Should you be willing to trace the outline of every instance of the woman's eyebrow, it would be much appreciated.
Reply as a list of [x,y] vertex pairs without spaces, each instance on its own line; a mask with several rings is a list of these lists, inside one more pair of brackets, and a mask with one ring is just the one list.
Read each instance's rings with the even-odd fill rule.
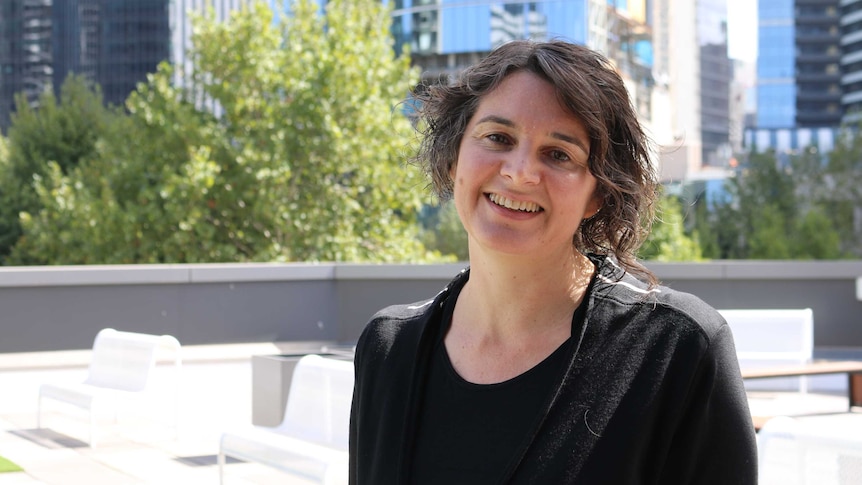
[[585,153],[589,154],[589,150],[585,143],[578,137],[571,136],[558,132],[554,132],[550,134],[552,137],[560,140],[577,146],[582,149]]
[[[551,137],[555,138],[574,145],[578,147],[586,153],[589,154],[589,150],[587,146],[581,138],[557,132],[551,132]],[[478,120],[477,124],[488,122],[495,123],[510,127],[514,127],[516,126],[514,122],[506,118],[496,115],[488,115]]]
[[488,115],[478,120],[477,124],[488,122],[491,122],[500,124],[511,127],[515,127],[515,123],[508,119],[495,115]]

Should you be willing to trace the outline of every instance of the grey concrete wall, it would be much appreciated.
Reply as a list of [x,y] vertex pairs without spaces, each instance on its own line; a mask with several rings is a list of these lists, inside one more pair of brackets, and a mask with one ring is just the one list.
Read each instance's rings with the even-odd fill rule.
[[0,268],[0,352],[18,352],[83,349],[91,348],[97,330],[106,327],[138,332],[175,335],[183,344],[304,341],[339,341],[339,330],[332,265],[193,265],[183,266],[143,266],[86,267]]
[[[167,265],[0,268],[0,353],[90,348],[96,332],[103,327],[150,333],[167,333],[177,336],[183,344],[198,344],[276,341],[327,341],[353,343],[370,315],[388,304],[420,301],[434,296],[465,264],[427,265],[301,264],[215,264],[211,265]],[[856,278],[862,276],[862,261],[834,262],[729,262],[650,265],[666,286],[696,294],[716,308],[813,308],[815,319],[815,347],[820,355],[862,350],[862,303],[856,297]]]
[[652,264],[651,268],[660,275],[664,283],[672,288],[696,294],[716,308],[756,309],[761,308],[812,308],[814,316],[814,332],[815,354],[824,357],[844,358],[846,356],[862,359],[862,302],[856,298],[856,279],[862,275],[862,261],[802,262],[731,261],[705,264]]
[[378,266],[356,265],[343,265],[336,268],[335,277],[338,310],[341,330],[340,339],[346,342],[356,340],[365,324],[374,313],[387,305],[403,303],[411,303],[429,299],[438,293],[467,264],[447,264],[443,265],[382,265]]

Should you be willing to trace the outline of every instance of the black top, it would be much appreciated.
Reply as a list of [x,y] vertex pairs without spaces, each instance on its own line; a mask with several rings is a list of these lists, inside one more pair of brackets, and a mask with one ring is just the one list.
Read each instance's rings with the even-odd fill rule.
[[[757,483],[756,440],[730,329],[719,313],[696,297],[665,287],[649,287],[623,271],[612,257],[589,255],[599,270],[588,296],[584,321],[573,331],[573,350],[564,366],[563,377],[546,394],[549,403],[537,425],[528,431],[527,444],[519,450],[497,483],[509,485],[753,485]],[[355,361],[356,376],[350,426],[350,485],[400,485],[409,484],[428,373],[441,332],[443,303],[467,281],[470,271],[464,270],[433,300],[385,308],[372,318],[357,342]]]
[[[426,394],[420,413],[416,444],[412,464],[411,483],[419,485],[427,484],[472,485],[499,483],[507,467],[514,459],[519,450],[528,444],[530,431],[536,427],[548,404],[548,390],[553,389],[562,377],[564,365],[573,349],[571,337],[541,362],[521,375],[500,383],[483,385],[468,382],[458,375],[451,363],[443,341],[451,322],[457,295],[452,295],[446,300],[441,317],[444,326],[433,351],[426,383]],[[584,313],[583,304],[574,312],[573,327],[579,326]]]

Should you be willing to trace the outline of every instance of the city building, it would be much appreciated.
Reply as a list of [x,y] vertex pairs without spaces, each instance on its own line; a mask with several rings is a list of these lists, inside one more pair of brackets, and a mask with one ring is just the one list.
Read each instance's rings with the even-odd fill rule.
[[[190,87],[190,80],[192,69],[192,60],[190,56],[192,45],[193,26],[192,21],[195,15],[203,14],[209,7],[216,21],[221,22],[227,21],[232,12],[249,5],[253,0],[168,0],[169,13],[168,17],[170,28],[170,50],[168,59],[174,66],[174,85],[178,87]],[[275,11],[282,7],[284,0],[270,0],[270,6]],[[200,96],[200,103],[207,104]]]
[[[684,181],[704,165],[725,166],[730,154],[730,80],[733,69],[727,57],[726,0],[513,0],[503,4],[489,0],[394,0],[391,26],[397,51],[409,45],[413,63],[419,67],[425,81],[445,80],[501,44],[514,39],[560,39],[585,44],[606,54],[623,77],[642,122],[659,148],[656,158],[664,181]],[[5,93],[24,91],[32,103],[49,85],[57,89],[70,71],[84,74],[100,85],[107,103],[119,105],[161,61],[168,60],[175,65],[174,85],[191,89],[191,16],[210,6],[217,20],[226,20],[232,11],[249,4],[250,0],[5,0],[0,21],[0,88]],[[12,108],[11,94],[0,101],[0,129],[6,129]],[[285,11],[285,0],[270,0],[271,9]],[[29,28],[26,44],[15,35]],[[208,104],[202,95],[199,104]]]
[[23,92],[31,106],[36,106],[39,95],[53,87],[56,94],[65,79],[70,73],[82,74],[100,85],[106,104],[122,105],[130,92],[134,90],[138,82],[145,81],[147,73],[154,72],[158,63],[170,57],[170,27],[168,13],[169,0],[3,0],[0,13],[0,70],[3,74],[0,78],[0,130],[7,131],[14,108],[13,93]]
[[514,39],[533,39],[537,40],[560,39],[589,46],[605,54],[615,66],[625,82],[639,115],[651,131],[666,131],[665,122],[653,123],[653,117],[663,118],[673,111],[668,104],[670,98],[654,96],[655,82],[653,72],[653,32],[648,22],[651,14],[646,0],[542,0],[534,1],[512,0],[506,3],[483,0],[468,2],[460,0],[394,0],[391,26],[397,52],[408,46],[413,64],[419,66],[424,82],[446,82],[449,78],[486,55],[497,46]]
[[[527,38],[540,39],[559,38],[586,45],[588,38],[588,3],[596,3],[588,0],[513,1],[505,4],[488,0],[465,2],[458,0],[395,0],[394,5],[392,29],[397,52],[409,44],[412,62],[422,68],[424,78],[431,79],[454,74],[483,57],[494,48],[510,40]],[[607,9],[607,2],[599,2],[603,10]]]
[[227,20],[230,12],[250,3],[250,0],[3,0],[0,4],[0,132],[7,132],[14,107],[14,93],[23,93],[31,106],[36,106],[41,93],[52,88],[57,92],[69,73],[81,74],[98,84],[101,88],[106,104],[122,105],[138,83],[146,81],[147,74],[155,72],[160,61],[169,61],[180,67],[175,70],[174,84],[184,86],[191,69],[191,61],[188,57],[192,34],[192,14],[204,12],[210,6],[217,21]]
[[37,106],[39,96],[52,85],[54,72],[52,48],[52,12],[50,0],[3,0],[0,4],[0,132],[5,132],[10,122],[10,115],[14,110],[14,98],[17,93],[22,93],[32,106]]
[[862,118],[862,0],[842,0],[840,4],[841,54],[840,62],[842,76],[841,81],[843,121],[847,123],[858,123]]
[[648,129],[658,148],[661,168],[660,177],[664,183],[684,181],[701,168],[702,144],[700,106],[700,67],[697,31],[695,2],[688,0],[653,0],[652,5],[651,25],[653,33],[654,60],[653,71],[656,84],[653,95],[656,100],[653,120]]
[[862,26],[861,2],[850,0],[760,0],[758,7],[759,29],[759,55],[757,61],[757,111],[754,125],[746,128],[744,145],[747,149],[761,152],[772,149],[783,156],[813,145],[824,151],[831,151],[842,123],[851,119],[862,97],[862,93],[856,94],[858,79],[862,78],[862,46],[861,37],[854,32]]
[[698,42],[700,70],[700,110],[702,153],[702,166],[722,167],[726,165],[732,154],[730,140],[730,105],[731,81],[733,74],[733,67],[728,55],[727,22],[727,7],[726,0],[697,0],[696,5],[697,38]]

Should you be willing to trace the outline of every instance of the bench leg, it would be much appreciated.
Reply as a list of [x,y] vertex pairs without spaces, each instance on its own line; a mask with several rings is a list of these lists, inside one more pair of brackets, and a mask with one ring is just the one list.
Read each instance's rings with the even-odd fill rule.
[[848,373],[848,390],[849,404],[850,408],[854,407],[862,406],[862,373]]
[[37,430],[42,428],[41,423],[42,401],[42,396],[40,391],[37,402],[37,419],[36,426]]
[[95,414],[92,406],[89,410],[89,444],[90,448],[95,448],[95,438],[94,429],[96,424],[95,419]]
[[226,459],[225,455],[220,448],[218,453],[217,458],[219,477],[219,484],[224,485],[224,470]]

